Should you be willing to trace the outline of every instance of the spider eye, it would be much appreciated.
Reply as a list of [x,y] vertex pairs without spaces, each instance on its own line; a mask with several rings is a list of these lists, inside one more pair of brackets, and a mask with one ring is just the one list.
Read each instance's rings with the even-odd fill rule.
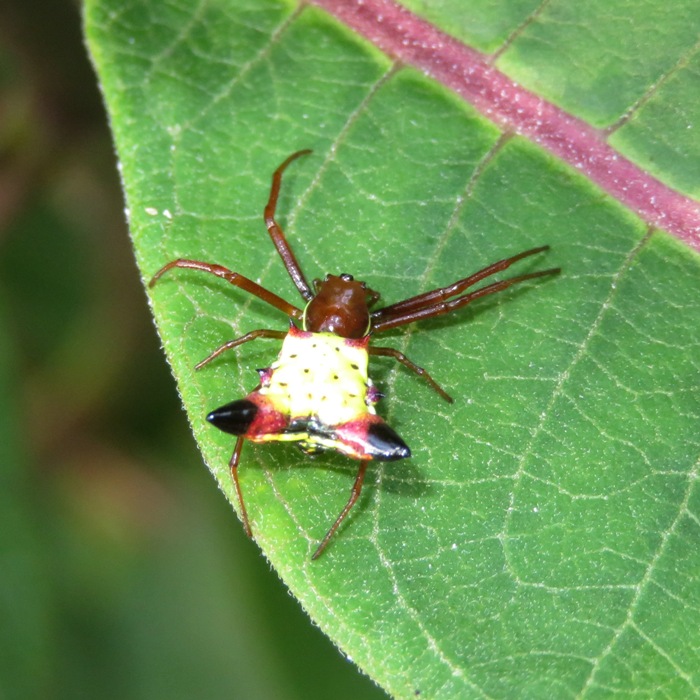
[[345,273],[341,273],[340,277],[343,281],[350,282],[354,280],[353,276],[349,274]]

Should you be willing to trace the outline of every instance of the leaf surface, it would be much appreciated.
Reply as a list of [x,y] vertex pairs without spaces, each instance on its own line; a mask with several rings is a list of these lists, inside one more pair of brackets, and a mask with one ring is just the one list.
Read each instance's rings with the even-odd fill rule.
[[[575,170],[523,137],[508,137],[456,95],[416,70],[396,63],[318,8],[271,0],[202,3],[89,0],[86,17],[89,44],[105,92],[122,169],[136,254],[145,280],[176,256],[219,263],[250,277],[296,304],[301,303],[265,232],[262,217],[272,171],[291,151],[311,147],[315,153],[289,166],[278,205],[279,218],[309,279],[349,271],[392,302],[458,279],[496,260],[544,243],[553,247],[546,256],[521,263],[520,272],[561,265],[563,276],[515,288],[456,313],[382,335],[381,344],[396,347],[428,371],[457,400],[448,406],[417,378],[384,358],[373,363],[375,381],[387,396],[379,410],[412,447],[413,460],[371,467],[361,499],[322,559],[311,563],[309,556],[347,499],[357,465],[333,454],[311,459],[285,445],[244,446],[241,481],[256,540],[308,613],[362,669],[396,697],[599,697],[619,691],[670,697],[700,695],[700,584],[698,463],[700,280],[697,254],[641,220]],[[196,373],[192,367],[221,343],[256,328],[284,329],[287,320],[264,303],[202,272],[178,270],[163,278],[151,294],[155,317],[203,456],[233,505],[237,505],[226,466],[234,441],[205,424],[207,412],[250,391],[256,384],[255,368],[269,366],[279,348],[274,341],[256,340]],[[502,15],[484,28],[480,39],[455,35],[492,50],[511,36],[510,47],[548,28],[524,3],[501,3]],[[525,43],[502,64],[520,78],[530,73],[544,76],[535,87],[554,100],[544,84],[556,69],[574,86],[576,79],[564,61],[544,71]],[[588,120],[620,118],[641,90],[626,84],[597,116],[581,108]],[[670,157],[665,167],[694,192],[698,180]],[[642,149],[655,129],[638,124],[629,149]],[[621,60],[592,68],[604,76],[626,64]],[[643,93],[655,80],[647,70],[640,79]],[[677,65],[685,49],[678,49],[663,65]],[[606,27],[606,45],[615,47],[614,27]]]

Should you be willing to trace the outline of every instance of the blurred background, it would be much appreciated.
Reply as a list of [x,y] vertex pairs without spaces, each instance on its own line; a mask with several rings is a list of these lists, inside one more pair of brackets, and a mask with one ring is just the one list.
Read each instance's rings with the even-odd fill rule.
[[129,244],[113,150],[102,103],[82,39],[79,4],[67,0],[3,0],[0,17],[0,698],[203,699],[386,698],[309,621],[249,540],[199,457],[156,337]]

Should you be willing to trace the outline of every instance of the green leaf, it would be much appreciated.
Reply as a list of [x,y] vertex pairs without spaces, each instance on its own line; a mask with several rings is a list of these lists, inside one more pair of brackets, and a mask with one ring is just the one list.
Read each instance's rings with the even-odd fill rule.
[[643,0],[630,4],[593,0],[584,3],[540,2],[536,0],[475,0],[465,3],[460,0],[405,0],[405,5],[423,14],[445,31],[482,51],[494,53],[493,64],[522,85],[602,130],[601,137],[652,174],[679,191],[698,198],[700,191],[697,164],[700,154],[700,141],[695,133],[700,117],[700,104],[696,97],[700,88],[700,59],[697,12],[694,0],[675,2],[671,13],[659,0]]
[[[257,542],[311,617],[366,672],[396,697],[594,697],[617,691],[678,696],[700,694],[697,651],[700,647],[698,514],[700,283],[697,255],[640,220],[574,170],[520,137],[507,138],[462,100],[410,67],[399,66],[317,8],[270,0],[201,3],[88,1],[87,37],[105,92],[122,168],[136,253],[145,280],[171,258],[187,257],[221,264],[248,276],[296,304],[301,303],[265,231],[262,216],[272,171],[291,151],[312,147],[314,154],[295,162],[285,174],[278,216],[308,277],[348,271],[381,292],[386,304],[453,281],[498,259],[546,243],[551,253],[519,264],[521,272],[561,265],[563,276],[515,288],[454,314],[385,334],[380,342],[407,353],[456,398],[446,405],[418,378],[385,359],[373,363],[374,377],[387,397],[379,410],[413,448],[412,461],[371,466],[360,501],[322,558],[311,563],[310,555],[348,498],[357,465],[335,454],[312,459],[285,445],[244,446],[240,479]],[[155,317],[203,456],[233,504],[238,506],[226,467],[234,441],[205,424],[205,413],[252,390],[256,369],[271,364],[279,345],[264,339],[244,346],[195,373],[192,367],[221,343],[256,328],[285,329],[286,318],[257,299],[201,272],[177,270],[162,279],[151,294]]]

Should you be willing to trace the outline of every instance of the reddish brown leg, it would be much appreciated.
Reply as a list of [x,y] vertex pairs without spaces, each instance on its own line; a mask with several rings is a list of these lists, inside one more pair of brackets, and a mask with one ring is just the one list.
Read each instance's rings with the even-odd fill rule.
[[428,307],[417,309],[411,312],[382,320],[372,326],[372,330],[378,332],[383,331],[417,321],[443,315],[462,307],[477,299],[506,289],[511,286],[527,280],[560,273],[560,269],[556,268],[530,273],[491,284],[456,299],[440,302]]
[[283,231],[275,220],[275,212],[281,184],[282,174],[290,163],[301,156],[311,153],[311,149],[305,149],[296,152],[289,156],[275,171],[272,178],[272,184],[268,202],[264,210],[265,223],[271,238],[291,278],[301,295],[306,301],[310,301],[314,295],[289,244],[286,239]]
[[370,355],[383,356],[387,356],[393,358],[418,375],[424,378],[433,389],[444,399],[450,403],[454,402],[452,397],[444,391],[425,369],[415,364],[402,353],[395,349],[387,347],[380,347],[370,346],[368,350]]
[[303,312],[280,297],[249,279],[220,265],[180,258],[169,262],[158,271],[149,282],[149,287],[153,287],[156,283],[165,273],[174,268],[183,268],[200,270],[224,279],[231,284],[254,295],[263,301],[280,310],[289,316],[300,320],[303,316]]
[[229,467],[236,491],[241,510],[241,517],[246,534],[252,538],[252,533],[238,477],[238,466],[244,438],[240,435],[236,442],[233,453],[229,462]]
[[[409,317],[412,313],[429,308],[435,308],[448,299],[461,293],[466,289],[486,278],[506,269],[519,260],[549,250],[549,245],[528,250],[506,259],[496,262],[473,274],[448,286],[424,293],[378,310],[372,313],[373,325],[373,330],[386,329],[384,322],[391,320],[391,327],[403,324],[394,322]],[[511,279],[511,284],[531,278],[533,275],[524,275]],[[560,270],[540,271],[533,276],[554,274]]]
[[226,342],[214,351],[207,357],[195,366],[195,370],[198,370],[227,350],[231,349],[250,341],[259,338],[267,338],[284,339],[288,332],[266,329],[258,329],[248,333],[236,339]]
[[347,503],[334,523],[312,556],[312,560],[317,559],[325,549],[330,540],[357,500],[361,492],[363,482],[368,463],[367,461],[362,461],[353,485],[350,497]]

